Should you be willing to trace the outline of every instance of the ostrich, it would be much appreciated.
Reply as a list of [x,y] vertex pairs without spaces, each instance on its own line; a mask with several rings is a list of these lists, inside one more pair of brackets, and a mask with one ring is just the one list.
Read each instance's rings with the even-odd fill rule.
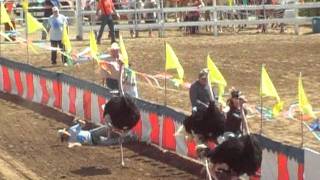
[[104,106],[104,110],[103,115],[107,121],[107,126],[110,130],[108,136],[109,138],[111,135],[111,131],[120,135],[119,144],[120,142],[121,156],[121,165],[124,166],[123,152],[123,148],[122,146],[124,137],[128,132],[130,130],[137,124],[140,119],[140,113],[137,107],[130,96],[126,95],[123,90],[122,80],[123,78],[124,70],[122,61],[119,59],[116,60],[120,63],[120,67],[119,88],[119,96],[112,97]]

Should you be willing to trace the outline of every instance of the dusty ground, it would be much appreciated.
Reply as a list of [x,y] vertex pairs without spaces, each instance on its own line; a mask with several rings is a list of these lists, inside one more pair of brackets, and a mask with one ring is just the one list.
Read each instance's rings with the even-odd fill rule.
[[0,130],[0,180],[2,175],[7,179],[112,179],[133,179],[137,180],[142,179],[198,179],[201,177],[200,172],[200,167],[169,153],[163,153],[153,147],[142,144],[135,143],[127,144],[125,150],[125,162],[127,167],[121,169],[120,148],[117,146],[90,146],[71,149],[67,148],[65,144],[61,144],[56,134],[58,128],[66,127],[71,121],[72,117],[46,107],[25,101],[17,97],[0,93],[0,119],[1,123]]
[[[179,58],[181,63],[184,68],[186,81],[191,82],[195,80],[200,69],[205,67],[206,57],[209,53],[229,84],[228,88],[232,86],[238,87],[247,97],[251,106],[259,105],[259,85],[261,64],[265,64],[270,76],[277,89],[280,96],[285,102],[285,110],[292,103],[297,100],[297,84],[299,71],[303,73],[305,90],[314,109],[319,110],[320,98],[318,94],[320,78],[320,55],[319,51],[320,43],[320,34],[304,34],[297,37],[291,33],[281,34],[276,33],[260,34],[244,32],[238,34],[226,33],[218,37],[204,35],[184,37],[181,32],[167,32],[167,38],[147,38],[147,33],[142,33],[142,37],[134,39],[129,38],[128,34],[124,33],[124,39],[133,69],[144,73],[155,74],[164,73],[164,41],[170,43]],[[71,169],[66,167],[60,169],[54,165],[61,163],[63,159],[71,159],[78,163],[88,162],[87,154],[100,154],[93,157],[97,157],[101,154],[108,158],[105,152],[118,152],[118,149],[102,148],[88,148],[69,150],[56,144],[54,130],[61,125],[50,118],[48,122],[39,120],[31,122],[38,124],[47,123],[41,127],[50,127],[49,134],[44,138],[51,143],[51,147],[35,137],[41,133],[38,129],[29,137],[24,137],[35,143],[31,148],[36,148],[40,145],[46,146],[49,153],[43,151],[39,148],[37,153],[42,156],[26,156],[25,162],[34,160],[46,162],[39,166],[29,163],[31,169],[43,176],[51,177],[56,171],[60,172],[59,176],[53,176],[57,178],[61,176],[79,177],[81,175],[71,172],[82,172],[81,168],[70,162]],[[276,120],[263,122],[263,133],[270,138],[299,147],[301,141],[300,134],[300,123],[288,120],[281,115]],[[95,72],[96,67],[94,63],[83,64],[78,67],[65,67],[61,65],[52,67],[50,63],[50,52],[43,52],[39,54],[30,53],[29,62],[34,66],[50,70],[64,72],[99,84],[99,79]],[[182,88],[177,91],[168,91],[167,100],[168,105],[188,112],[190,108],[187,89]],[[139,77],[139,89],[140,97],[163,104],[165,100],[164,91],[148,86],[143,79]],[[20,45],[7,45],[2,45],[2,55],[21,62],[26,62],[26,50]],[[93,158],[87,167],[93,166],[110,170],[111,174],[105,176],[110,177],[121,171],[112,169],[119,166],[118,163],[112,166],[106,165],[104,161]],[[320,151],[320,142],[304,127],[305,139],[305,146]],[[249,125],[253,132],[260,132],[260,118],[257,116],[249,119]],[[88,45],[89,41],[72,41],[75,50],[79,50]],[[109,47],[109,40],[105,40],[99,47],[100,51],[107,52]],[[136,174],[138,166],[131,169],[126,170],[126,174]],[[50,154],[51,160],[56,163],[51,166],[48,159],[43,158]],[[271,107],[272,101],[266,100],[264,104]],[[40,167],[49,169],[45,172],[38,172]],[[156,171],[147,165],[140,168],[147,168],[152,172]],[[17,124],[7,126],[11,128],[22,125]],[[30,117],[38,116],[30,111]],[[131,162],[135,162],[134,158],[129,158]],[[110,157],[117,160],[117,155]],[[311,32],[308,28],[303,32]],[[3,102],[1,106],[8,106]],[[23,121],[20,118],[14,121]],[[23,147],[18,149],[23,152]],[[42,116],[41,119],[49,119]],[[53,156],[54,152],[58,156]],[[64,172],[64,168],[69,169]]]

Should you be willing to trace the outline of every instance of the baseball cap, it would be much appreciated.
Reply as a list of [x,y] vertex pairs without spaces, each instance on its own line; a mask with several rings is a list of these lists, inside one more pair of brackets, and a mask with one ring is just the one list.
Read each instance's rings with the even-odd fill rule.
[[198,79],[207,78],[208,74],[208,70],[206,69],[202,69],[199,73],[198,78],[200,78]]

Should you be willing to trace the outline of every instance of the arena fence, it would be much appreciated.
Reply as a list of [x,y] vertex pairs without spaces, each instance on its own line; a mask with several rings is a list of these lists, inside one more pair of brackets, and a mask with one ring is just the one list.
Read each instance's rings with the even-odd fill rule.
[[[105,122],[102,116],[103,112],[102,105],[112,97],[108,90],[96,84],[75,78],[65,74],[39,69],[29,65],[11,61],[2,57],[0,59],[0,91],[20,96],[25,99],[51,107],[86,119],[98,125],[104,124]],[[141,141],[153,144],[162,149],[171,151],[183,157],[197,159],[195,147],[195,142],[191,140],[187,140],[182,136],[174,136],[175,131],[178,129],[185,117],[185,114],[164,106],[148,102],[141,99],[133,99],[141,112],[141,121],[136,125],[132,131]],[[274,179],[299,179],[318,179],[320,172],[317,165],[320,160],[320,154],[308,149],[301,149],[285,145],[262,136],[256,135],[263,147],[263,159],[260,172],[261,176],[250,177],[253,179],[263,179],[267,180]]]
[[[299,17],[297,12],[301,9],[316,9],[320,8],[320,2],[311,2],[309,3],[281,4],[282,5],[247,5],[225,6],[219,6],[191,7],[176,7],[170,8],[159,6],[153,9],[125,9],[116,11],[121,15],[134,14],[135,18],[133,24],[130,24],[122,22],[115,25],[115,29],[127,31],[130,30],[142,30],[155,29],[159,30],[161,35],[164,35],[166,29],[193,26],[214,26],[214,35],[218,35],[218,26],[254,25],[269,24],[281,24],[294,25],[296,34],[299,34],[299,25],[308,25],[312,24],[312,17]],[[83,18],[85,16],[89,16],[94,17],[96,11],[84,11],[78,5],[76,6],[77,26],[77,37],[81,38],[83,37],[83,33],[92,30],[98,30],[99,26],[93,20],[88,24],[84,23]],[[197,11],[201,13],[209,12],[212,18],[208,20],[180,22],[166,22],[166,14],[171,13],[181,14],[192,11]],[[149,24],[141,23],[144,22],[137,19],[138,15],[153,12],[157,14],[157,18],[156,23]],[[225,19],[221,19],[217,16],[224,13],[234,14],[239,13],[246,13],[242,18]],[[278,17],[274,14],[279,10],[284,12],[282,17]],[[255,16],[249,16],[248,11]],[[80,0],[77,0],[77,4],[79,4]]]

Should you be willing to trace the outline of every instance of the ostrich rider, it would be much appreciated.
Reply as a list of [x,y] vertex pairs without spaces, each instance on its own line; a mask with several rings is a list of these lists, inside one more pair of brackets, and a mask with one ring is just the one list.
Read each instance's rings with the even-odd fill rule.
[[215,99],[215,95],[213,92],[213,97],[211,97],[210,92],[210,90],[208,84],[208,70],[206,69],[202,69],[204,70],[201,70],[198,76],[198,80],[192,83],[192,84],[189,91],[189,95],[192,107],[192,112],[194,112],[201,109],[205,109],[208,105],[210,101],[214,101]]

